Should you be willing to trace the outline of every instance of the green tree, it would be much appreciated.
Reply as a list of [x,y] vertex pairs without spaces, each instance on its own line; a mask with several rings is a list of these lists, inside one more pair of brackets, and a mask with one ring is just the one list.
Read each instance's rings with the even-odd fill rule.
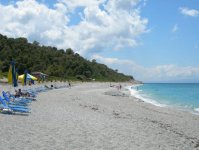
[[50,76],[65,79],[77,78],[82,80],[86,80],[91,78],[95,78],[96,80],[103,81],[123,81],[134,80],[133,76],[128,76],[118,72],[118,70],[114,70],[110,68],[103,64],[97,63],[95,59],[91,61],[87,60],[78,54],[74,52],[71,48],[66,49],[66,52],[62,49],[57,49],[56,47],[46,46],[42,46],[36,41],[30,44],[26,38],[8,38],[0,34],[0,72],[4,73],[8,72],[10,61],[13,60],[16,62],[16,66],[19,70],[19,74],[23,74],[25,69],[29,70],[30,72],[35,71],[40,71],[45,73]]

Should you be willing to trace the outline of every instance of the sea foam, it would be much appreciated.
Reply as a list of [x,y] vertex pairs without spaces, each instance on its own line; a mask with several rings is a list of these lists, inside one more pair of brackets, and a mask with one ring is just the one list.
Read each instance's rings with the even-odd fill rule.
[[168,83],[164,84],[158,83],[154,83],[150,84],[146,83],[147,84],[139,85],[134,85],[128,88],[131,94],[131,95],[148,103],[161,107],[169,107],[187,111],[191,112],[191,113],[199,115],[199,84],[191,84],[181,83],[183,84],[177,83]]
[[130,91],[131,95],[132,96],[144,101],[144,102],[149,103],[156,106],[161,107],[166,107],[167,105],[159,103],[156,101],[147,97],[147,96],[141,94],[140,92],[142,92],[142,90],[138,90],[138,87],[141,86],[140,84],[138,85],[129,86],[126,88]]
[[197,115],[199,115],[199,108],[195,108],[194,110]]

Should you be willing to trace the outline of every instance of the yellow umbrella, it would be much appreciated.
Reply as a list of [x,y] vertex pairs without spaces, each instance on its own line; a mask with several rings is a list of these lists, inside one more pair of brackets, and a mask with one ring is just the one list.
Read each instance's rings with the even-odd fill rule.
[[[27,74],[27,80],[31,80],[30,79],[35,81],[36,79],[37,81],[37,78],[29,74]],[[19,76],[18,75],[18,79],[23,80],[24,78],[24,74],[23,74]]]
[[10,64],[8,75],[8,83],[12,84],[12,66]]
[[17,85],[17,79],[15,66],[15,62],[12,61],[9,68],[8,77],[8,83],[13,84],[14,87],[18,86]]

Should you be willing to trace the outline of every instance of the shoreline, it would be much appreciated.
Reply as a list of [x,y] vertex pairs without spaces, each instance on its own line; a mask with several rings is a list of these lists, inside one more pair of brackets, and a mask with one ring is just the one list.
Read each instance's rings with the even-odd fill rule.
[[[168,108],[163,109],[141,101],[129,95],[130,93],[123,88],[119,91],[115,88],[109,86],[109,83],[74,83],[71,88],[66,88],[56,89],[41,93],[38,94],[37,101],[32,103],[32,111],[29,116],[9,115],[0,114],[1,122],[1,131],[0,129],[1,138],[0,145],[2,150],[13,149],[21,149],[22,147],[25,149],[81,149],[124,149],[151,150],[158,149],[173,150],[177,149],[184,150],[199,150],[199,130],[197,126],[199,123],[199,117],[188,113]],[[124,88],[127,83],[121,83]]]
[[130,87],[142,86],[141,85],[143,84],[138,84],[140,85],[135,85],[127,87],[127,88],[130,92],[132,97],[134,97],[154,106],[164,108],[168,108],[175,109],[181,111],[187,112],[192,114],[197,115],[199,116],[199,108],[195,107],[197,108],[187,108],[183,106],[176,105],[170,104],[165,104],[152,99],[146,98],[141,95],[136,89],[130,89]]

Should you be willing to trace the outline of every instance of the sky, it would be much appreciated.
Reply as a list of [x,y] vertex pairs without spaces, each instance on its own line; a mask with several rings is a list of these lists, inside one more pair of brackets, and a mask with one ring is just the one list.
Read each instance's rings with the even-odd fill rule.
[[72,48],[76,52],[90,60],[95,59],[100,63],[103,63],[112,68],[129,75],[133,75],[135,79],[145,82],[189,82],[194,83],[199,82],[199,0],[80,0],[22,0],[18,1],[14,0],[0,0],[0,33],[9,37],[26,37],[30,42],[37,41],[42,45],[56,46],[60,49]]

